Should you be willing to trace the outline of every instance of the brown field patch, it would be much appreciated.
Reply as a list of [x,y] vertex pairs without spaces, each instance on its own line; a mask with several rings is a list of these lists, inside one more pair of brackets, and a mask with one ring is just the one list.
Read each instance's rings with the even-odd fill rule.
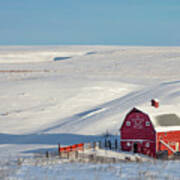
[[27,73],[40,72],[51,72],[48,70],[0,70],[0,73]]

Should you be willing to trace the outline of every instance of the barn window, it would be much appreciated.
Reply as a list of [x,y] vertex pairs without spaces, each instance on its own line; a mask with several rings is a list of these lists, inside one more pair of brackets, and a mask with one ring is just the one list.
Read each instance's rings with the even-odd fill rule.
[[127,142],[127,146],[130,147],[131,146],[130,142]]
[[127,121],[126,124],[127,126],[131,126],[131,122],[129,121]]
[[149,142],[147,142],[146,145],[147,148],[151,147],[150,146]]
[[148,121],[146,121],[146,126],[150,126],[150,122]]

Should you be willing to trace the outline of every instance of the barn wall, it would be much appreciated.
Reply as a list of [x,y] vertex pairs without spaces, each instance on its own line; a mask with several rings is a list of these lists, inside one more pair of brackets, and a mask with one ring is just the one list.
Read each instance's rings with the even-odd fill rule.
[[121,128],[121,144],[122,150],[129,151],[134,151],[134,149],[136,149],[138,153],[146,154],[154,157],[156,153],[155,142],[156,138],[156,134],[153,126],[148,116],[140,111],[133,110],[127,115]]
[[[129,140],[121,142],[122,150],[125,151],[133,152],[138,153],[144,154],[152,157],[156,157],[156,155],[155,142],[147,140],[141,141],[132,141]],[[136,143],[137,145],[137,151],[135,151],[134,146]]]
[[180,151],[180,131],[171,131],[167,132],[158,132],[157,135],[157,142],[156,147],[157,147],[156,151],[158,151],[156,152],[166,150],[168,151],[168,155],[171,155],[173,152],[164,145],[161,142],[160,144],[160,140],[162,140],[176,151]]

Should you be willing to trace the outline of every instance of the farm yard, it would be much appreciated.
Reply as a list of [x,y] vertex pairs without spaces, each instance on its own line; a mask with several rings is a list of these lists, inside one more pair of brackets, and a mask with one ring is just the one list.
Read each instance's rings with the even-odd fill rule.
[[[180,47],[134,47],[112,46],[11,46],[8,47],[0,46],[0,119],[1,123],[0,130],[0,179],[60,179],[64,180],[71,179],[116,179],[169,179],[180,180],[180,175],[179,170],[180,162],[178,159],[165,161],[157,160],[142,155],[116,151],[111,151],[107,148],[87,150],[78,153],[78,157],[84,156],[89,157],[88,162],[84,162],[65,158],[57,156],[51,156],[51,153],[58,152],[58,143],[61,148],[81,143],[86,144],[102,140],[109,133],[118,140],[118,146],[120,149],[120,128],[127,114],[135,107],[139,107],[143,109],[151,108],[151,99],[159,99],[159,109],[154,108],[150,113],[153,111],[161,111],[162,106],[164,111],[168,114],[175,113],[180,117],[180,69]],[[119,153],[123,154],[123,159],[118,159]],[[95,163],[95,156],[100,159]]]

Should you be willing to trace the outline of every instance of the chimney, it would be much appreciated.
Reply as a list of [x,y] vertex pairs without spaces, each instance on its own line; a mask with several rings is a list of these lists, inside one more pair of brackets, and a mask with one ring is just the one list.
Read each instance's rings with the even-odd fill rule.
[[159,106],[159,101],[156,99],[152,99],[151,102],[151,106],[152,106],[156,108],[160,107]]

